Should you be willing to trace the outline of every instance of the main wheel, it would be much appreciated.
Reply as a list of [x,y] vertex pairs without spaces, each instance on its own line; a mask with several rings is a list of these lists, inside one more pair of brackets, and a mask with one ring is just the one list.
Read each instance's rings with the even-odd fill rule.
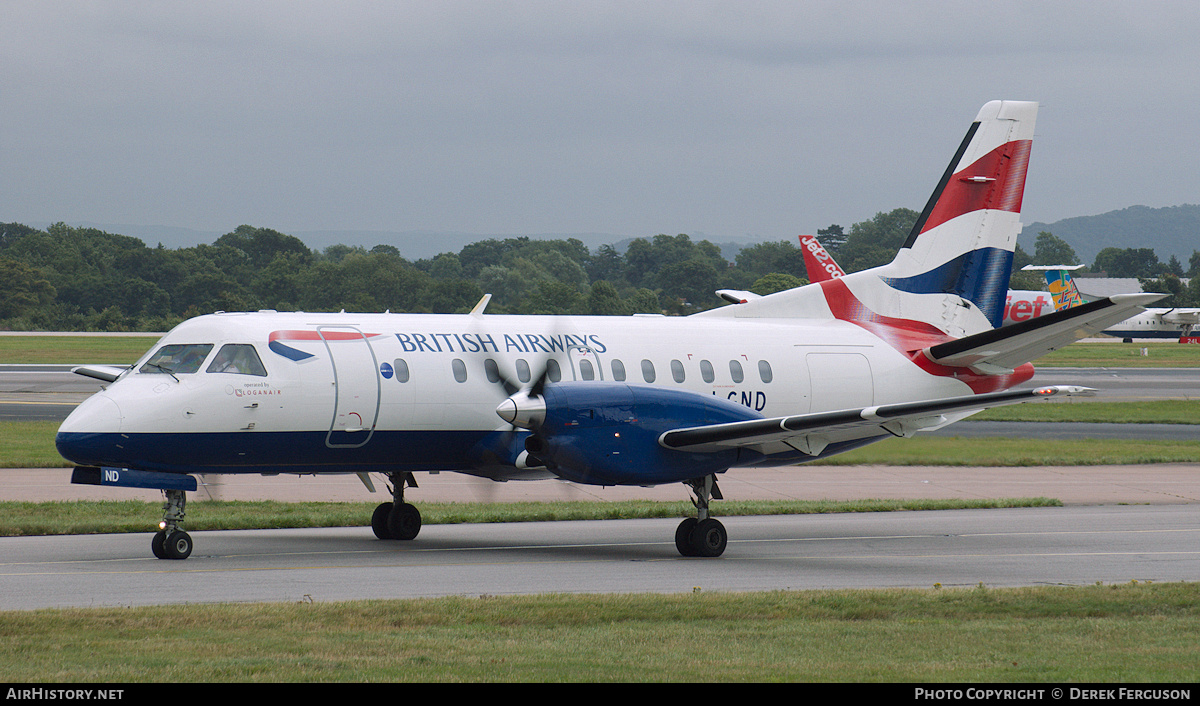
[[193,547],[193,542],[189,535],[185,532],[176,530],[165,537],[163,545],[165,554],[168,559],[180,560],[187,559],[191,554]]
[[675,542],[677,549],[682,556],[687,557],[699,556],[693,546],[691,537],[694,530],[698,523],[697,518],[685,518],[677,528],[675,535]]
[[389,516],[393,507],[393,503],[381,503],[374,511],[372,517],[371,524],[374,534],[381,540],[389,540],[393,538],[389,529]]
[[727,544],[727,532],[721,523],[715,519],[709,518],[698,523],[691,534],[691,542],[693,550],[698,556],[709,557],[719,557],[724,551]]
[[410,540],[415,538],[420,531],[422,522],[421,515],[416,507],[407,503],[395,504],[388,516],[388,530],[391,538],[401,540]]
[[152,539],[152,551],[155,557],[159,559],[168,559],[165,548],[166,531],[165,530],[161,530],[156,532]]

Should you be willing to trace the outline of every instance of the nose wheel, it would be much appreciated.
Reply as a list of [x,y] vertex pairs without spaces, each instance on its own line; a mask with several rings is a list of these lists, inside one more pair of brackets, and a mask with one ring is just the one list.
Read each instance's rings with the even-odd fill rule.
[[709,504],[711,499],[723,499],[713,474],[705,477],[691,480],[686,483],[694,493],[693,503],[697,509],[697,517],[684,519],[677,528],[675,535],[676,548],[683,557],[717,557],[722,555],[727,545],[728,539],[727,532],[722,523],[709,515]]
[[163,520],[159,523],[160,529],[152,539],[151,546],[154,556],[160,559],[179,560],[188,559],[194,547],[191,536],[178,527],[185,517],[186,493],[181,490],[164,490]]

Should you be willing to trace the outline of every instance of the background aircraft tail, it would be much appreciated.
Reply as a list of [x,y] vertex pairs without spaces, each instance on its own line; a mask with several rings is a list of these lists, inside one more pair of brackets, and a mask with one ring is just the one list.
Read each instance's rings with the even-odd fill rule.
[[1045,275],[1049,291],[1053,299],[1056,311],[1065,309],[1085,303],[1073,279],[1067,270],[1046,270]]
[[819,282],[841,277],[846,274],[832,257],[818,241],[817,236],[811,235],[800,235],[801,250],[809,282]]

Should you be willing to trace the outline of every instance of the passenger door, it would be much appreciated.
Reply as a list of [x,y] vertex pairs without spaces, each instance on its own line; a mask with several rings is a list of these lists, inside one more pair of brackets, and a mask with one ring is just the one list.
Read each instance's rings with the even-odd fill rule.
[[374,433],[380,406],[380,385],[379,364],[368,337],[355,326],[318,326],[318,332],[327,349],[332,364],[335,395],[334,412],[325,445],[332,448],[358,448],[369,442]]

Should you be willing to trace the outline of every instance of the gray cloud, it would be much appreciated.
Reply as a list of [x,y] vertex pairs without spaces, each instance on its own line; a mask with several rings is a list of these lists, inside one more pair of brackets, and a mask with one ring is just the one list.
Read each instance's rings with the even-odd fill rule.
[[984,6],[934,2],[614,2],[115,3],[7,3],[0,91],[1,220],[68,220],[169,225],[226,232],[242,222],[292,231],[329,229],[446,230],[487,233],[600,232],[629,236],[684,232],[786,238],[837,222],[846,225],[896,207],[920,208],[981,103],[997,97],[1043,102],[1025,202],[1027,222],[1093,214],[1137,204],[1160,206],[1197,201],[1194,68],[1200,65],[1200,11],[1190,2],[992,2]]

